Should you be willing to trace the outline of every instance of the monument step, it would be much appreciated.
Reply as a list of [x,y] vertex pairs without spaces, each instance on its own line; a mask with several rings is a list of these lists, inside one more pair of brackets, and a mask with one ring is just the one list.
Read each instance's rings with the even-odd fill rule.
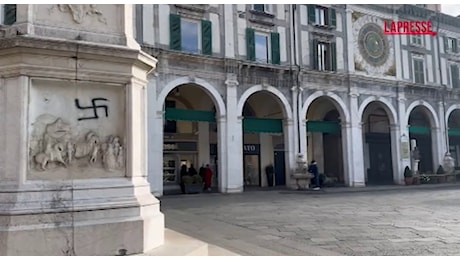
[[209,244],[194,238],[175,231],[170,229],[165,228],[164,244],[161,246],[146,253],[141,255],[156,256],[238,256],[238,254],[217,246]]
[[170,229],[165,228],[165,232],[164,243],[163,245],[148,252],[142,255],[155,256],[208,256],[209,251],[208,248],[208,244],[204,242],[185,235]]

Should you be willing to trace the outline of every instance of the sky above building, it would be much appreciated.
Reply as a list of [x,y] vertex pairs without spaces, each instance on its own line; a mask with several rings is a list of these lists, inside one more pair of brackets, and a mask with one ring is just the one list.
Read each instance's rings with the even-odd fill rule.
[[444,13],[454,16],[459,16],[460,14],[460,4],[442,4],[441,7],[441,11]]

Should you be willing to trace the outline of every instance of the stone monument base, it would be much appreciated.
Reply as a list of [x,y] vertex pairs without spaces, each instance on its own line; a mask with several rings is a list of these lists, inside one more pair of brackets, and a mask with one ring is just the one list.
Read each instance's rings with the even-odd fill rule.
[[50,186],[48,190],[37,191],[32,186],[27,191],[23,190],[2,195],[17,200],[7,212],[2,212],[0,219],[0,255],[105,255],[136,254],[146,252],[163,244],[164,240],[164,216],[159,209],[159,201],[148,193],[149,187],[148,183],[134,186],[130,181],[121,179],[117,180],[111,179],[111,187],[103,185],[88,187],[83,183],[71,185],[64,185],[57,190]]

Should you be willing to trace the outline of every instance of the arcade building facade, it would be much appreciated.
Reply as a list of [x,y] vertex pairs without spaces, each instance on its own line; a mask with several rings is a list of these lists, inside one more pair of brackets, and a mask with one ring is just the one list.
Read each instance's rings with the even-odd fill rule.
[[[148,176],[153,194],[160,195],[179,189],[180,169],[183,164],[197,168],[208,163],[214,171],[213,188],[223,193],[243,192],[245,188],[267,186],[264,168],[273,163],[275,170],[274,186],[294,186],[291,175],[296,167],[296,160],[301,156],[307,161],[316,160],[320,171],[340,185],[349,186],[404,184],[403,168],[410,165],[412,151],[416,145],[420,153],[419,172],[434,172],[449,152],[458,167],[460,160],[460,103],[458,98],[460,85],[459,73],[460,63],[460,18],[450,16],[416,5],[280,5],[263,4],[244,5],[180,5],[136,5],[136,38],[144,50],[158,59],[156,74],[148,80]],[[383,24],[387,21],[429,19],[437,35],[384,35]]]

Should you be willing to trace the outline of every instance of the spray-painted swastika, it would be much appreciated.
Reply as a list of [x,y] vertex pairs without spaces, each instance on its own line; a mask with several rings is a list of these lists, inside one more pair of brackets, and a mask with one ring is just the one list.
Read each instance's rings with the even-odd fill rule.
[[99,117],[98,112],[98,108],[101,108],[105,110],[105,114],[107,118],[108,116],[108,109],[107,105],[97,105],[96,102],[99,101],[108,101],[108,99],[102,98],[93,98],[91,102],[92,102],[92,106],[81,106],[79,102],[79,99],[75,99],[75,104],[77,108],[83,110],[92,109],[94,114],[92,117],[84,117],[78,118],[78,121],[85,120],[94,119],[98,119]]

